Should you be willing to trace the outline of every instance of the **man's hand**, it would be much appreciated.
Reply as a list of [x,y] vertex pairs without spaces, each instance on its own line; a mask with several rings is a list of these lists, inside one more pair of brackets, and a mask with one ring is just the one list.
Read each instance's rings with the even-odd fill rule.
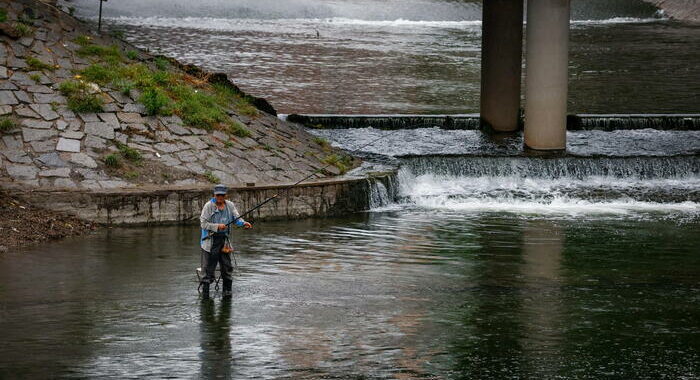
[[224,224],[218,224],[218,230],[224,230],[228,227]]
[[248,222],[244,222],[243,227],[244,225],[244,229],[250,229],[252,228],[252,224]]

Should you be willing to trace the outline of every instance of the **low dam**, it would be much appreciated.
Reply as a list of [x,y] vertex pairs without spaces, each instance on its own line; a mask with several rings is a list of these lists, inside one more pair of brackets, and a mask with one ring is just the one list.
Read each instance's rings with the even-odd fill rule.
[[[310,128],[321,129],[372,128],[387,130],[424,128],[434,127],[447,130],[475,130],[481,127],[479,114],[429,115],[348,115],[314,114],[291,114],[281,116],[286,120],[304,125]],[[607,131],[629,129],[688,130],[700,130],[700,114],[575,114],[567,117],[567,130],[603,130]]]

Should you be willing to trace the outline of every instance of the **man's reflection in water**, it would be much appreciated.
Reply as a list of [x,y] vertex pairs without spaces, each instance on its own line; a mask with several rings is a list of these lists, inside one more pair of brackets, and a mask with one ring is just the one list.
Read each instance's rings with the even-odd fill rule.
[[203,300],[200,307],[201,321],[201,378],[205,379],[216,378],[228,379],[232,377],[231,372],[232,363],[230,334],[231,298],[224,298],[220,300],[219,312],[217,316],[215,304],[213,300]]

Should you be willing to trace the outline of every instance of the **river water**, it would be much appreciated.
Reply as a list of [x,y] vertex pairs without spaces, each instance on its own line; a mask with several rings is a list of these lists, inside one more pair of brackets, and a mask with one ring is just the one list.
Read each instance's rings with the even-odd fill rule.
[[[375,208],[370,212],[329,219],[257,223],[254,230],[236,232],[237,265],[233,301],[200,302],[194,270],[198,263],[198,230],[195,226],[105,229],[91,236],[0,255],[0,377],[37,376],[108,378],[447,378],[700,378],[700,255],[700,166],[697,131],[570,132],[570,155],[556,158],[525,157],[518,149],[519,137],[490,141],[466,131],[419,129],[387,135],[380,146],[384,162],[402,165],[395,185],[374,188]],[[361,145],[369,135],[392,132],[355,129],[316,131],[346,148]],[[444,144],[437,136],[456,141],[480,138],[482,149],[458,151],[453,156],[435,156],[429,152]],[[600,144],[580,144],[596,133]],[[608,136],[619,148],[610,154]]]
[[[478,113],[480,84],[481,2],[468,1],[428,0],[235,0],[199,0],[196,7],[188,0],[121,0],[103,5],[109,26],[123,32],[126,39],[138,46],[213,70],[225,72],[245,90],[268,99],[282,113]],[[700,26],[670,21],[640,0],[573,0],[571,38],[569,111],[576,113],[699,113],[698,98],[700,91]],[[97,1],[76,0],[69,3],[83,17],[95,17]]]
[[[566,156],[543,158],[523,153],[521,135],[489,138],[477,131],[447,131],[431,128],[394,131],[362,129],[312,131],[349,151],[382,137],[359,153],[382,165],[399,165],[397,180],[389,186],[374,185],[372,211],[329,219],[255,223],[255,230],[236,232],[237,264],[232,301],[201,302],[197,294],[198,230],[196,226],[103,229],[91,236],[1,254],[0,263],[0,378],[37,377],[100,378],[494,378],[700,378],[700,131],[569,131]],[[445,112],[475,110],[478,91],[478,21],[479,3],[410,0],[411,8],[391,1],[269,1],[205,2],[194,11],[183,1],[162,2],[105,2],[111,22],[135,27],[126,32],[130,40],[203,65],[231,72],[238,82],[260,95],[269,96],[281,111],[326,112]],[[629,1],[575,3],[575,20],[573,31],[572,67],[583,70],[572,77],[572,109],[590,112],[697,111],[698,76],[696,27],[662,20],[645,6]],[[306,36],[318,27],[322,42]],[[276,17],[260,17],[260,9]]]

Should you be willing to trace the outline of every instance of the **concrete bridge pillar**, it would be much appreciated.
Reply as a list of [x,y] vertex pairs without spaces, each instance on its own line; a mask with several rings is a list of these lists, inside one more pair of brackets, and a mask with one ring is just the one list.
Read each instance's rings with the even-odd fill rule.
[[521,80],[523,25],[523,0],[484,0],[483,5],[481,77],[481,95],[480,108],[482,125],[498,132],[508,132],[517,130],[519,125],[519,115]]
[[528,0],[526,36],[526,71],[524,143],[526,147],[537,150],[564,150],[566,146],[566,120],[568,85],[568,53],[570,6],[570,0]]

